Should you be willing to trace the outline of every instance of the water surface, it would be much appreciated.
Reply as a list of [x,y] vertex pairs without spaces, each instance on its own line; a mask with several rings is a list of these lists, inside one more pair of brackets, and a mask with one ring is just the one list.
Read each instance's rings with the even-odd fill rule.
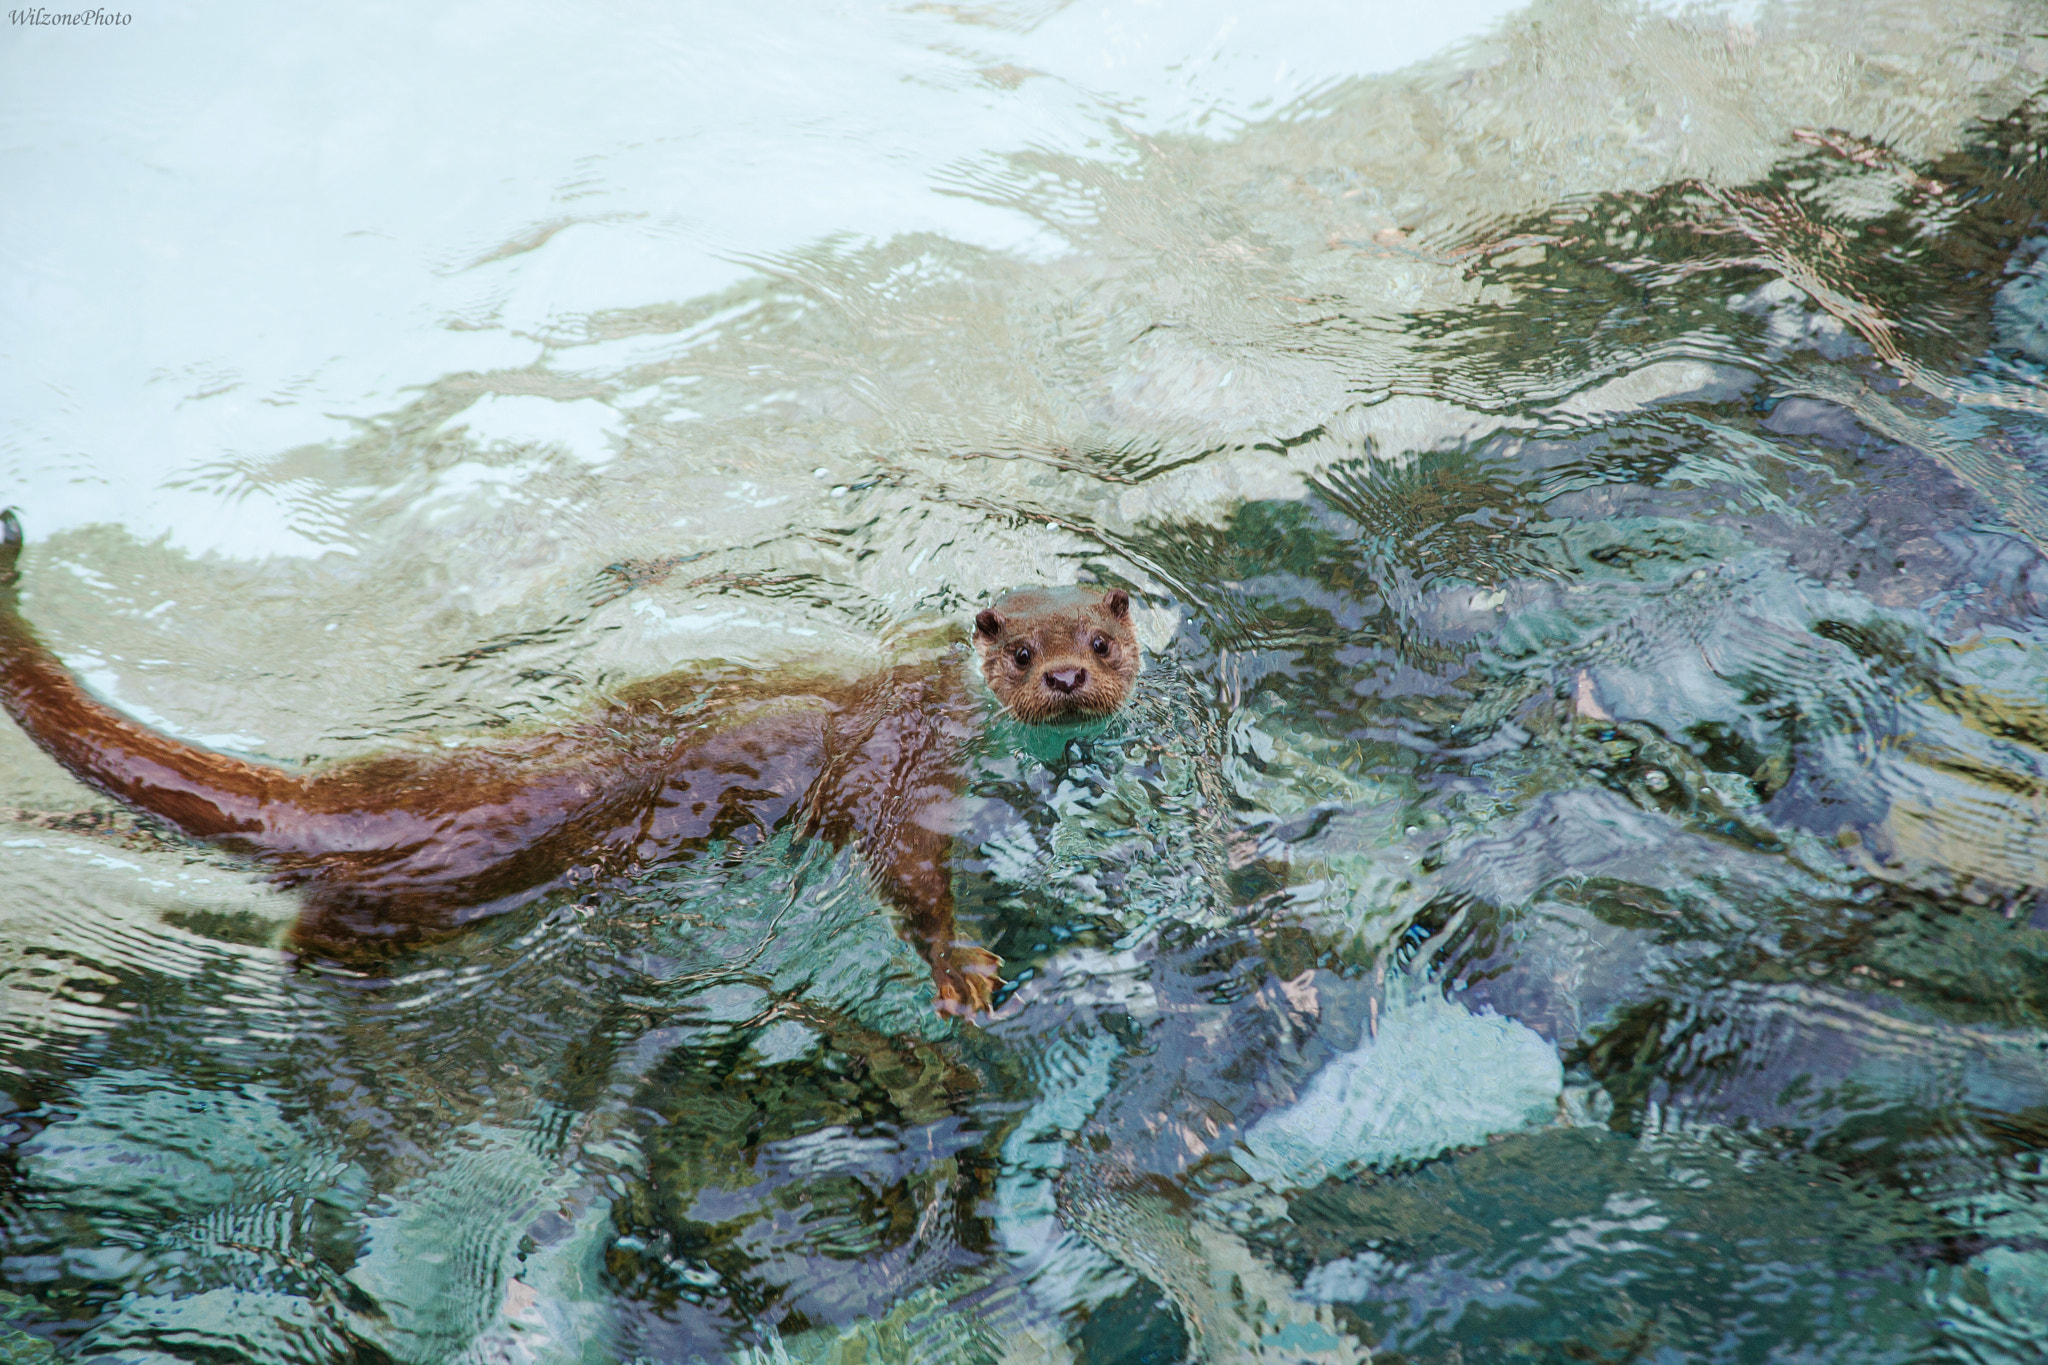
[[2,737],[0,1346],[22,1361],[2032,1361],[2048,1330],[2048,482],[2048,50],[2034,5],[1823,2],[1728,9],[1550,3],[1506,12],[1037,6],[791,7],[734,16],[441,9],[336,21],[141,15],[120,33],[7,33],[9,432],[0,466],[31,531],[25,611],[92,687],[173,734],[287,764],[471,742],[564,715],[632,680],[701,661],[859,670],[908,656],[1008,585],[1089,582],[1128,589],[1152,655],[1136,701],[1105,733],[1061,746],[998,727],[977,755],[953,872],[965,930],[1003,955],[1011,987],[995,1020],[947,1022],[855,858],[782,835],[529,906],[368,974],[294,961],[280,946],[297,905],[243,865],[106,805],[9,731]]

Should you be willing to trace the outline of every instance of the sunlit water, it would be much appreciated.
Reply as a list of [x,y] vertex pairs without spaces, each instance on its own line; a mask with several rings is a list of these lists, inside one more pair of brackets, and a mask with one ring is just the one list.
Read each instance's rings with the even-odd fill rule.
[[12,1360],[233,1361],[2035,1361],[2048,1337],[2048,688],[2048,50],[2038,5],[1843,1],[1757,8],[1019,4],[440,10],[143,12],[121,31],[7,29],[1,43],[7,497],[29,523],[25,612],[83,678],[130,711],[189,739],[291,763],[462,741],[572,713],[611,687],[699,659],[876,667],[1008,585],[1087,580],[1129,589],[1153,654],[1136,703],[1104,734],[1063,747],[998,729],[978,755],[953,872],[966,932],[1003,955],[1011,991],[982,1027],[947,1021],[853,856],[781,837],[507,915],[365,977],[295,963],[279,948],[297,905],[250,869],[107,806],[6,729],[1,836],[0,1352]]

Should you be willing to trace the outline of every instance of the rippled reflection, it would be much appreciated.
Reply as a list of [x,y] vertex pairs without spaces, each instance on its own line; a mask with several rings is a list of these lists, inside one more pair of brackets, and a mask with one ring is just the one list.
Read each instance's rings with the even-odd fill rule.
[[[448,327],[536,343],[531,360],[439,373],[325,439],[280,450],[230,438],[164,477],[165,498],[262,513],[318,554],[203,554],[111,524],[72,525],[31,545],[26,613],[88,683],[153,725],[276,762],[322,761],[548,724],[633,680],[700,661],[863,670],[911,655],[1006,586],[1091,581],[1129,590],[1150,660],[1130,708],[1071,743],[998,726],[977,753],[952,874],[964,930],[1002,955],[1010,991],[979,1026],[943,1018],[857,857],[782,834],[558,895],[361,974],[294,964],[280,947],[297,905],[244,866],[95,801],[9,730],[4,747],[0,1349],[23,1361],[1317,1361],[1635,1360],[2032,1361],[2048,1326],[2048,230],[2038,12],[1902,2],[1738,13],[1541,4],[1428,64],[1321,86],[1225,131],[1130,123],[1022,59],[1059,7],[932,11],[934,58],[1021,122],[1055,80],[1095,138],[1030,138],[950,165],[939,192],[1031,224],[1033,246],[1005,250],[933,229],[752,252],[719,293],[548,311],[528,307],[579,232],[639,233],[634,214],[531,223],[449,269],[478,292]],[[79,471],[21,445],[7,466],[24,509]],[[631,197],[633,176],[606,165],[588,192]]]

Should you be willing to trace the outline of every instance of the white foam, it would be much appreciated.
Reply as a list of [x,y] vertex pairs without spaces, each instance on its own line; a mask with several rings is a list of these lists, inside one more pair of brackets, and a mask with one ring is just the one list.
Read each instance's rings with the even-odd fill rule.
[[1562,1089],[1562,1066],[1554,1047],[1521,1023],[1489,1013],[1475,1014],[1427,990],[1416,1000],[1393,1004],[1380,1017],[1377,1036],[1329,1062],[1295,1104],[1261,1118],[1245,1135],[1235,1160],[1248,1174],[1278,1189],[1300,1189],[1365,1169],[1421,1159],[1555,1121]]
[[561,401],[535,396],[486,394],[444,423],[444,428],[464,427],[471,442],[484,447],[555,446],[589,466],[607,463],[615,452],[614,440],[624,431],[620,413],[595,399]]

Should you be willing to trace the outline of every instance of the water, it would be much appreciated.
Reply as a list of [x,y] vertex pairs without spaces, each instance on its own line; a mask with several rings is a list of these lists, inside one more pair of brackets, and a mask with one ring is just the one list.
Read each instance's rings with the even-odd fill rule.
[[297,904],[232,858],[183,843],[75,785],[11,729],[2,736],[0,1347],[10,1359],[158,1361],[2034,1361],[2048,1335],[2048,525],[2047,49],[2034,5],[1899,3],[1716,8],[1020,5],[707,11],[142,12],[122,30],[7,30],[7,494],[29,523],[27,615],[91,686],[174,734],[288,763],[443,744],[570,713],[611,687],[698,660],[873,668],[1014,584],[1096,581],[1130,590],[1151,655],[1138,699],[1104,734],[1064,748],[998,728],[976,759],[954,871],[965,930],[1003,956],[1012,991],[982,1027],[945,1021],[853,856],[782,837],[529,907],[365,975],[292,963],[279,947]]

